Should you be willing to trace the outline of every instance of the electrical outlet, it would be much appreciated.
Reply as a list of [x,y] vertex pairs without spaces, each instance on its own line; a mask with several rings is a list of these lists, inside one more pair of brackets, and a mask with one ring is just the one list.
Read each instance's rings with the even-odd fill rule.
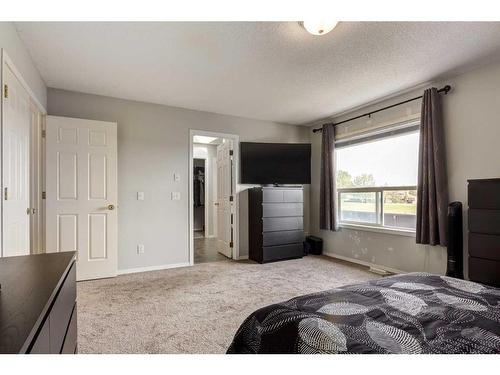
[[137,253],[140,254],[144,254],[145,250],[144,244],[138,244],[137,247]]
[[179,201],[180,199],[180,192],[172,192],[171,195],[171,200],[174,200]]
[[174,181],[178,182],[179,180],[180,182],[180,174],[178,173],[174,173]]
[[140,201],[144,200],[144,192],[140,191],[138,192],[137,193],[137,200],[142,200]]

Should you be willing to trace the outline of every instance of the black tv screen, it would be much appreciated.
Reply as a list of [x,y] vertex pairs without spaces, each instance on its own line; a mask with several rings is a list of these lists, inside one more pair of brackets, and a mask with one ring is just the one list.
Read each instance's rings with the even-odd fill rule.
[[311,144],[271,143],[259,143],[243,142],[240,144],[241,166],[241,183],[246,184],[310,184],[311,176]]

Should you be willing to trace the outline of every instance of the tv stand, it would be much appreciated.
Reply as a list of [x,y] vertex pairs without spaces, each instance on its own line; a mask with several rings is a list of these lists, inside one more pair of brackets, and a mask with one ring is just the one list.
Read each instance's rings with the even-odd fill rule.
[[249,189],[249,259],[262,263],[302,257],[304,236],[303,225],[303,187],[276,187],[258,187]]

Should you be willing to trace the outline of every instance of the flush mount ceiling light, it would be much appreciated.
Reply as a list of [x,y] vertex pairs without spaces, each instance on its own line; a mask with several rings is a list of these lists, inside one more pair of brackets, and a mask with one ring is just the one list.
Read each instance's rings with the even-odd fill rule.
[[326,34],[335,28],[338,23],[338,21],[319,20],[314,20],[316,21],[304,21],[299,23],[311,34],[314,35],[324,35]]

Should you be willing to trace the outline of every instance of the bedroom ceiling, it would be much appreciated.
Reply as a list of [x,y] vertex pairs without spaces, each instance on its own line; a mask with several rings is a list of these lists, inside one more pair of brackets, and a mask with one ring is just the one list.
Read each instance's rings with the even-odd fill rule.
[[297,22],[181,23],[96,23],[22,22],[15,25],[48,87],[63,89],[239,116],[295,124],[303,124],[338,113],[365,103],[468,68],[487,59],[500,58],[500,23],[341,22],[329,35],[311,36]]

